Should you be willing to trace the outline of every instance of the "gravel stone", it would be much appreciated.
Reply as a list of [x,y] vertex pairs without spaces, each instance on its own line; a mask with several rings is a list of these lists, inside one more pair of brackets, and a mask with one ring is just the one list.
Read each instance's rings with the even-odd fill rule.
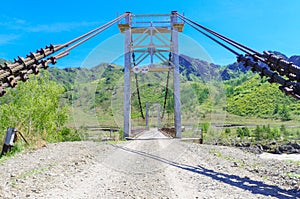
[[300,198],[299,185],[299,162],[264,158],[259,155],[243,151],[237,148],[221,146],[204,145],[182,142],[176,139],[153,139],[149,140],[137,140],[122,142],[116,144],[91,142],[91,141],[57,143],[48,145],[37,150],[18,154],[0,164],[0,198],[87,198],[176,198],[250,198]]

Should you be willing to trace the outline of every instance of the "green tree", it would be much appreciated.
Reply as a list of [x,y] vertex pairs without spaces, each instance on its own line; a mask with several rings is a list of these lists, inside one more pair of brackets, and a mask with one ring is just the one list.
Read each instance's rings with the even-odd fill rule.
[[279,106],[276,102],[273,112],[273,115],[277,114],[279,111]]
[[244,127],[242,128],[244,136],[249,137],[250,136],[250,132],[248,128],[249,127]]
[[280,132],[286,139],[289,135],[289,134],[285,126],[285,125],[282,124],[280,127]]
[[225,134],[229,135],[231,132],[230,128],[226,128],[225,130]]
[[244,137],[244,133],[242,129],[238,127],[237,130],[238,138],[239,136],[242,140]]
[[260,126],[256,126],[255,130],[254,128],[254,133],[255,139],[256,141],[260,141],[262,138],[262,130]]
[[291,118],[290,119],[290,114],[288,109],[286,105],[284,103],[283,106],[280,112],[279,113],[279,114],[281,118],[281,120],[286,121],[290,120]]
[[3,138],[4,133],[8,127],[14,127],[23,132],[28,140],[37,141],[41,139],[47,141],[56,141],[57,134],[66,122],[68,117],[67,112],[67,108],[59,105],[59,98],[65,89],[53,81],[49,81],[49,77],[46,72],[42,78],[34,76],[25,83],[20,82],[16,88],[7,90],[9,91],[4,97],[0,98],[0,129]]

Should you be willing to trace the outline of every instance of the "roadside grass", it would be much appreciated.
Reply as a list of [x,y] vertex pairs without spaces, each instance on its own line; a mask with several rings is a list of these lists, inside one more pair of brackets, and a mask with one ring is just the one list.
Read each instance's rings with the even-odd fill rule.
[[26,172],[22,173],[16,177],[12,178],[11,181],[13,187],[16,188],[17,184],[17,181],[21,179],[24,179],[30,177],[34,175],[37,175],[45,172],[50,170],[50,169],[56,165],[57,165],[57,162],[52,162],[50,165],[43,167],[38,168],[34,168]]
[[298,165],[299,167],[300,165],[300,160],[293,160],[289,159],[285,161],[291,163]]
[[245,162],[243,160],[235,158],[235,157],[228,155],[226,155],[222,154],[220,150],[215,148],[212,149],[208,152],[219,158],[232,162],[238,166],[238,167],[243,168],[245,167]]
[[9,159],[19,153],[25,150],[25,148],[24,143],[20,142],[16,142],[15,144],[8,153],[7,153],[0,158],[0,164],[2,164],[8,159]]
[[295,178],[300,179],[300,174],[292,173],[287,173],[286,176],[293,178]]

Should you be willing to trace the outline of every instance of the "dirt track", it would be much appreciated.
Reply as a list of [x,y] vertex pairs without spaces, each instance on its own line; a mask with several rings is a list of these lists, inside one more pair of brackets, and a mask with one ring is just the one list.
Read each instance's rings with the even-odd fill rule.
[[244,152],[235,148],[184,143],[177,140],[161,139],[151,139],[149,140],[139,140],[123,142],[116,144],[88,142],[79,142],[50,144],[38,150],[17,155],[1,164],[0,169],[1,182],[0,187],[0,198],[137,198],[300,198],[300,192],[296,190],[299,185],[299,178],[291,176],[300,173],[299,165],[295,162],[263,159],[256,155]]

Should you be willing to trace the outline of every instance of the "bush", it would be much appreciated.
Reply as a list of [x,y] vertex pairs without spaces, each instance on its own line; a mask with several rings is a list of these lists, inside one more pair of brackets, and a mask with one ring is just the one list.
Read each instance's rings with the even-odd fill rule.
[[81,139],[79,131],[75,129],[71,129],[66,127],[63,127],[62,130],[59,131],[57,139],[54,141],[59,141],[63,142],[68,141],[80,141]]
[[32,143],[36,143],[40,140],[51,141],[55,141],[58,132],[65,124],[68,118],[67,112],[67,108],[60,106],[59,101],[60,95],[64,92],[64,88],[53,81],[49,81],[49,76],[45,73],[43,77],[33,76],[26,83],[20,82],[16,88],[12,89],[8,89],[7,93],[4,97],[0,98],[0,138],[2,141],[7,128],[12,127],[17,129],[24,133],[24,136]]

